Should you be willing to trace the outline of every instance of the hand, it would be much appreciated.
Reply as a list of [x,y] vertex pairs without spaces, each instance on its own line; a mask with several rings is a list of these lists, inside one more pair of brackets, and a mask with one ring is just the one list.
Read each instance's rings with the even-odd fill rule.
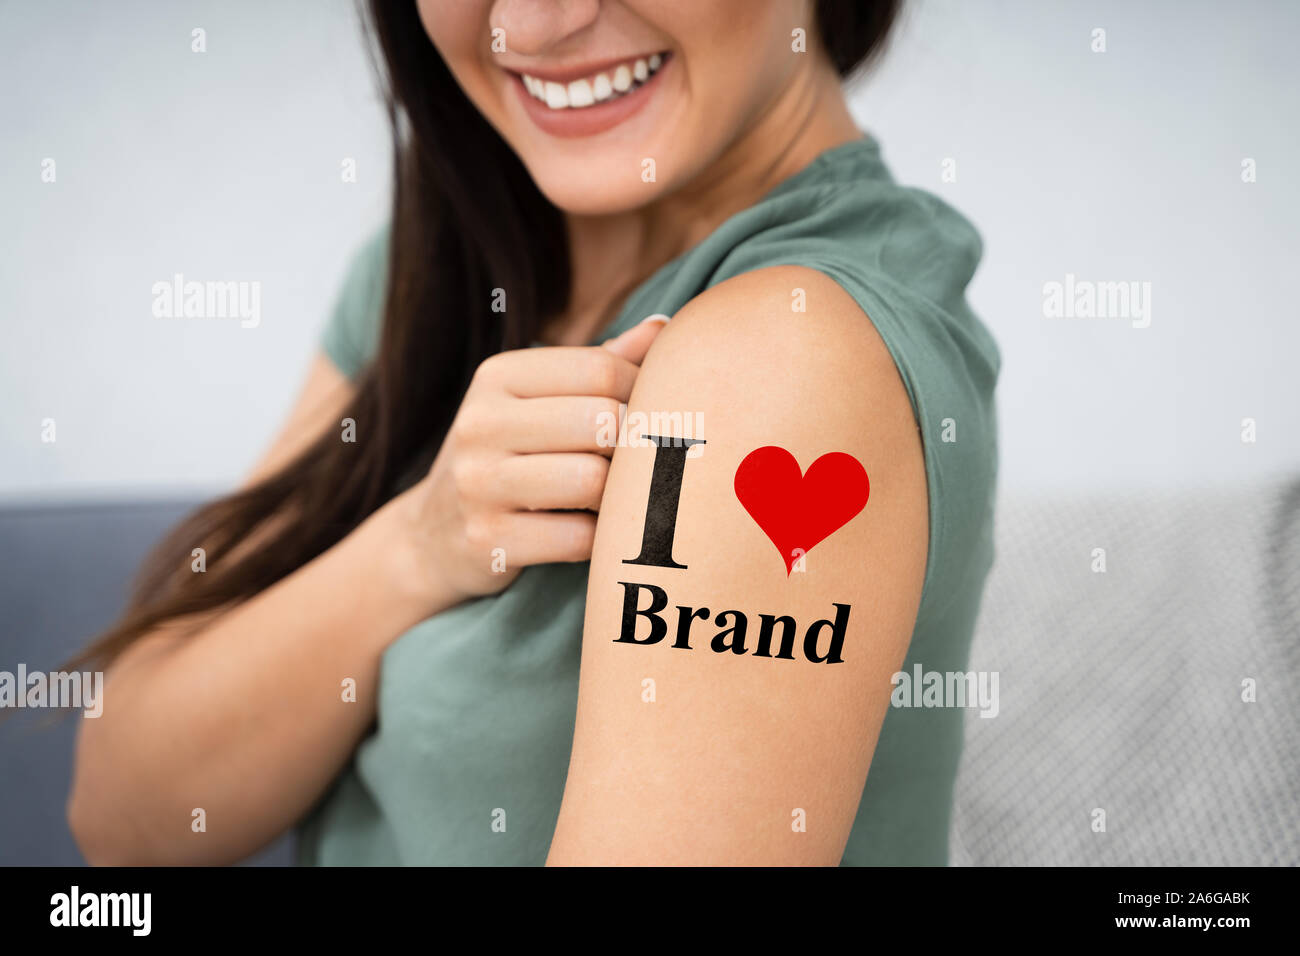
[[490,357],[479,366],[428,475],[406,493],[406,521],[418,558],[416,565],[428,585],[432,613],[470,598],[503,591],[526,565],[588,560],[612,450],[606,438],[620,423],[619,406],[627,402],[641,362],[665,322],[649,319],[598,347],[540,347],[508,351]]

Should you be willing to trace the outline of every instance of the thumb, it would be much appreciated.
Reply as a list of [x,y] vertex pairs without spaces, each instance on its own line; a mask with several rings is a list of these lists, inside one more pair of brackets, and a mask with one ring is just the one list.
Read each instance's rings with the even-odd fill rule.
[[645,318],[639,323],[616,337],[606,341],[600,346],[637,365],[641,363],[656,337],[669,320],[668,316],[661,314],[654,314]]

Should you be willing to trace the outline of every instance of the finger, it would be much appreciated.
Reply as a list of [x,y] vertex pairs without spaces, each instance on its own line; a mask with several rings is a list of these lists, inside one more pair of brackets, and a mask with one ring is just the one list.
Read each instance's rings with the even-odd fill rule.
[[601,455],[590,453],[540,453],[508,456],[498,465],[492,478],[492,500],[512,510],[577,509],[598,510],[605,486],[610,461]]
[[638,370],[635,364],[609,350],[590,347],[566,347],[554,346],[509,351],[490,357],[480,368],[479,378],[518,398],[530,398],[548,396],[605,396],[625,402],[630,395]]
[[551,452],[589,452],[610,456],[618,441],[626,404],[612,398],[581,396],[548,396],[506,401],[474,423],[480,433],[475,436],[478,441],[501,450],[523,454]]
[[636,325],[614,338],[602,343],[601,347],[639,366],[644,358],[654,340],[670,319],[662,314],[655,314],[646,318]]
[[502,516],[503,542],[507,567],[520,567],[553,562],[574,562],[590,560],[596,525],[596,516],[587,512],[575,511],[571,512],[517,512]]

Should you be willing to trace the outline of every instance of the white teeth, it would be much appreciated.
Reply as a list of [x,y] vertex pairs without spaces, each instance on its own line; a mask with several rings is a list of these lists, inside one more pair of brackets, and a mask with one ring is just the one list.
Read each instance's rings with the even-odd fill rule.
[[533,97],[545,103],[551,109],[557,110],[570,108],[579,109],[610,100],[626,93],[645,82],[662,67],[665,58],[659,54],[620,65],[611,72],[603,72],[565,84],[544,80],[525,74],[520,74],[526,90]]
[[584,79],[571,82],[568,86],[568,106],[572,108],[579,108],[590,106],[595,101],[591,85]]

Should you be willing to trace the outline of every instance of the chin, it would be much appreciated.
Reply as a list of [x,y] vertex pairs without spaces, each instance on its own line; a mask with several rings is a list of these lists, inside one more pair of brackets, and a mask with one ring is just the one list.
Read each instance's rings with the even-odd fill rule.
[[604,161],[589,159],[574,162],[549,160],[535,164],[526,164],[538,188],[548,200],[561,210],[572,215],[600,216],[624,213],[643,207],[661,197],[666,191],[662,167],[658,168],[655,181],[645,182],[641,179],[639,158],[619,157]]

